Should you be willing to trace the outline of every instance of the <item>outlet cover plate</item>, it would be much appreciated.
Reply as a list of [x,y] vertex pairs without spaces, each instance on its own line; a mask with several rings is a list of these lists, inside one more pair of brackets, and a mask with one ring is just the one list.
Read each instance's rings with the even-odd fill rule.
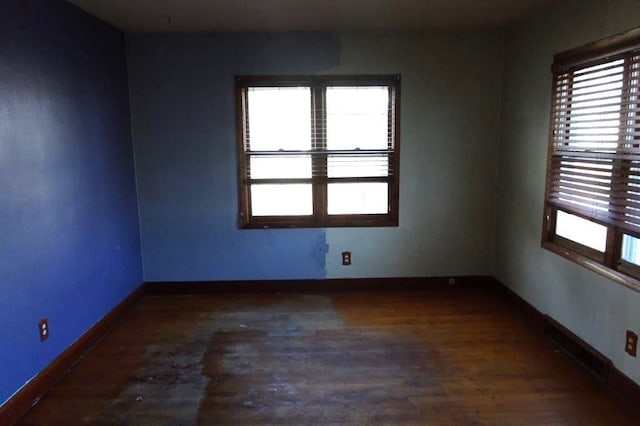
[[636,357],[637,353],[638,335],[632,331],[627,329],[626,333],[625,350],[630,356]]
[[40,340],[45,341],[49,336],[49,334],[48,319],[45,318],[40,320],[38,324]]

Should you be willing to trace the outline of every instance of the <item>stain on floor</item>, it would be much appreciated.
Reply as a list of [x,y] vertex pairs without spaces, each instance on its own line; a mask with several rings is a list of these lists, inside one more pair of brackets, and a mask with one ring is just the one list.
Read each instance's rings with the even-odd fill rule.
[[233,294],[213,296],[146,296],[44,399],[19,422],[26,425],[232,425],[293,424],[298,425],[341,424],[359,425],[402,424],[467,425],[522,424],[637,424],[589,374],[533,329],[512,306],[496,295],[483,291],[448,289],[444,291],[307,294],[285,293]]

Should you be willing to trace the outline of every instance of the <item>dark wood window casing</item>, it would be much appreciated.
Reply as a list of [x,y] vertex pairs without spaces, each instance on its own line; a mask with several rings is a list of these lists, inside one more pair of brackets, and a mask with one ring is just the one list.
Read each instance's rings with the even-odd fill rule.
[[[325,75],[327,76],[236,76],[237,122],[237,141],[239,184],[239,224],[241,228],[349,227],[368,227],[397,226],[399,217],[400,75]],[[339,149],[329,146],[328,139],[330,135],[327,100],[328,92],[337,88],[348,90],[371,89],[383,94],[378,103],[376,146],[367,141],[367,130],[354,126],[353,140],[348,147]],[[292,117],[280,116],[272,126],[251,125],[252,114],[268,114],[263,106],[258,106],[257,94],[255,104],[250,103],[251,94],[266,89],[282,90],[298,88],[309,102],[301,105],[305,115],[291,111]],[[331,196],[331,189],[348,188],[355,192],[367,186],[375,188],[380,200],[372,211],[343,212],[338,203]],[[273,210],[262,194],[281,190],[286,194],[302,194],[304,213]],[[288,141],[283,149],[277,142],[279,129],[286,133],[293,125],[303,136],[298,146]],[[273,133],[274,142],[256,142],[258,131],[265,128],[267,133]],[[346,122],[359,114],[351,111],[344,114]],[[289,200],[297,195],[284,195],[280,200]],[[296,164],[290,168],[277,166],[280,164]],[[274,197],[272,204],[283,203]]]
[[[640,174],[640,27],[615,36],[555,55],[552,67],[552,100],[542,237],[543,247],[640,292]],[[567,220],[586,224],[585,231],[570,232]],[[589,238],[600,242],[589,243]]]

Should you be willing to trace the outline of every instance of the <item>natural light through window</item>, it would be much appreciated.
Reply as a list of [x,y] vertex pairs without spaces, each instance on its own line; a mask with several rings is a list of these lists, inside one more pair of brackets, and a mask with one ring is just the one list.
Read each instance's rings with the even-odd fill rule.
[[261,185],[252,185],[251,190],[253,205],[253,214],[257,216],[283,216],[310,215],[313,213],[312,194],[312,188],[310,184],[265,184]]
[[397,110],[396,103],[399,93],[399,76],[374,78],[347,77],[343,79],[316,77],[289,80],[285,78],[264,79],[247,77],[239,78],[240,134],[241,219],[245,226],[388,226],[397,224],[398,167]]
[[337,183],[328,185],[328,213],[332,215],[341,214],[359,214],[376,213],[383,214],[387,212],[387,183]]
[[640,30],[555,55],[552,67],[554,83],[543,233],[543,246],[597,271],[593,261],[604,266],[624,283],[629,284],[628,276],[640,280],[640,104],[639,99],[640,77]]
[[607,228],[601,225],[558,210],[557,219],[557,227],[556,234],[560,236],[579,243],[604,253],[606,243]]

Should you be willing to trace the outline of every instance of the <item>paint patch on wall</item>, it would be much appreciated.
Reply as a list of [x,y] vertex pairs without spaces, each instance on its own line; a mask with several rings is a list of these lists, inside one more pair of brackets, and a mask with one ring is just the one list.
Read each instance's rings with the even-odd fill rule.
[[325,263],[327,247],[324,229],[273,229],[239,230],[238,225],[235,75],[289,75],[322,73],[336,65],[341,57],[338,39],[330,34],[290,34],[153,35],[132,37],[129,41],[129,61],[132,113],[143,244],[145,281],[252,280],[294,279],[321,279],[326,276]]

